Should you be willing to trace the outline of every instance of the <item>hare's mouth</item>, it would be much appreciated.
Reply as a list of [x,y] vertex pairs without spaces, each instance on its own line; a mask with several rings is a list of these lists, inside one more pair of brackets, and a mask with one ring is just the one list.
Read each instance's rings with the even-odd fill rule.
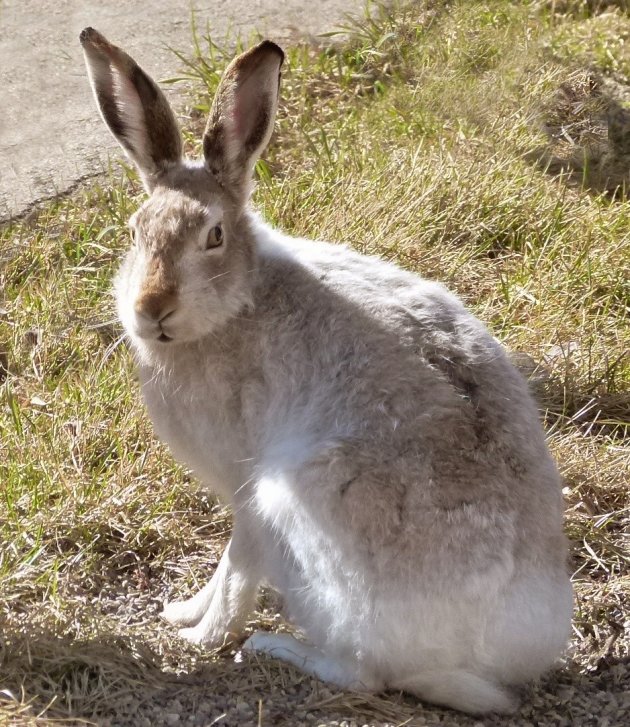
[[161,342],[169,342],[173,340],[174,339],[163,332],[158,336],[157,340]]

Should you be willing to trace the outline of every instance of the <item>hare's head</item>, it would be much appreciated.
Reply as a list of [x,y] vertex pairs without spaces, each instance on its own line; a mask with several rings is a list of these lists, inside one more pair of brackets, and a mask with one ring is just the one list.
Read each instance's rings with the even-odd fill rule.
[[226,70],[215,97],[203,138],[204,160],[197,161],[183,159],[181,135],[171,108],[158,86],[127,54],[89,27],[80,36],[93,91],[103,119],[139,171],[150,197],[129,220],[134,243],[116,281],[119,312],[128,334],[144,349],[156,349],[202,338],[241,310],[251,299],[254,248],[246,209],[254,165],[271,136],[277,105],[283,51],[267,40],[236,58]]

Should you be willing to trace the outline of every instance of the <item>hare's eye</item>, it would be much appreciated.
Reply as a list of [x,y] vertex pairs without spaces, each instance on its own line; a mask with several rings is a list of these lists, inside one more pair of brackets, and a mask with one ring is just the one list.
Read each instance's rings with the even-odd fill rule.
[[217,225],[209,230],[208,235],[206,241],[205,250],[218,247],[223,243],[223,233],[221,225]]

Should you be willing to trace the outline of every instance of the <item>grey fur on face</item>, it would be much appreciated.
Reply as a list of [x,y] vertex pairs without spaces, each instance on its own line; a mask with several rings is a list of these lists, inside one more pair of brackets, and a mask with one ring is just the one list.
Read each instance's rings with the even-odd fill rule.
[[[163,616],[191,641],[215,646],[239,637],[263,582],[281,593],[287,615],[306,640],[286,634],[256,633],[242,648],[270,654],[347,690],[402,689],[430,701],[474,713],[512,710],[516,703],[511,687],[536,677],[553,664],[569,637],[572,597],[567,571],[559,478],[526,384],[488,331],[442,286],[341,246],[288,237],[264,224],[247,206],[252,171],[272,132],[283,52],[267,40],[232,61],[218,90],[204,136],[204,160],[196,163],[172,155],[182,145],[176,123],[159,89],[131,59],[93,30],[81,35],[95,95],[105,121],[140,170],[150,196],[131,220],[136,240],[115,282],[119,313],[137,357],[144,399],[157,431],[178,458],[233,507],[234,534],[211,581],[191,600],[166,604]],[[159,109],[159,129],[153,129],[154,109]]]

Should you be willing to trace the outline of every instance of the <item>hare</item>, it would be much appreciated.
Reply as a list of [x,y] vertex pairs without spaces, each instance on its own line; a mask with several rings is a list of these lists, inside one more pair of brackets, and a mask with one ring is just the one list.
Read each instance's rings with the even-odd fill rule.
[[166,604],[163,615],[186,640],[215,647],[240,636],[262,583],[281,593],[287,618],[302,634],[253,633],[242,648],[280,658],[339,688],[359,691],[404,690],[430,702],[473,713],[513,711],[517,704],[514,687],[540,675],[563,650],[569,634],[572,605],[559,478],[526,383],[486,328],[441,285],[336,244],[291,238],[266,225],[249,207],[253,168],[272,135],[284,51],[268,40],[237,57],[226,69],[209,114],[200,162],[183,158],[181,137],[172,111],[157,85],[128,55],[90,27],[80,33],[91,84],[102,118],[139,171],[150,197],[130,219],[133,242],[115,282],[118,311],[137,360],[143,397],[156,430],[175,455],[231,506],[234,518],[233,536],[210,582],[190,600]]

